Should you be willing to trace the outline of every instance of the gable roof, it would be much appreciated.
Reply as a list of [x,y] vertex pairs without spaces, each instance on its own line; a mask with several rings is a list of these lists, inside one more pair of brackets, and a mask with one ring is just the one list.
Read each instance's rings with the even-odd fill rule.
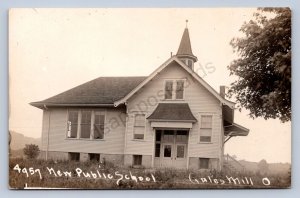
[[124,97],[134,88],[144,80],[147,78],[143,76],[138,77],[101,77],[90,81],[76,87],[54,96],[42,101],[35,102],[29,103],[36,107],[41,108],[45,106],[43,105],[50,106],[89,106],[87,105],[94,106],[99,106],[108,105],[113,106],[114,102]]
[[190,68],[187,66],[175,56],[173,56],[170,58],[164,63],[159,67],[152,73],[142,82],[136,87],[132,90],[123,98],[115,102],[114,105],[117,106],[123,103],[127,103],[125,102],[131,97],[139,90],[144,86],[150,81],[165,68],[174,61],[186,71],[203,86],[216,98],[223,104],[227,105],[228,106],[232,109],[234,108],[235,104],[236,103],[227,100],[219,95],[219,93],[217,92],[206,82],[195,72]]
[[196,122],[197,120],[192,113],[188,104],[186,103],[159,103],[155,110],[153,112],[147,119],[151,121],[179,121],[192,122]]

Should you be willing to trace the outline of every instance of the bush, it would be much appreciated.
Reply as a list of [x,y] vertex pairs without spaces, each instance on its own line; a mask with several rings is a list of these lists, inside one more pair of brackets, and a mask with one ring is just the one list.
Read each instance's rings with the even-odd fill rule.
[[39,154],[40,151],[38,145],[32,144],[26,144],[24,149],[23,150],[25,156],[29,159],[36,159]]

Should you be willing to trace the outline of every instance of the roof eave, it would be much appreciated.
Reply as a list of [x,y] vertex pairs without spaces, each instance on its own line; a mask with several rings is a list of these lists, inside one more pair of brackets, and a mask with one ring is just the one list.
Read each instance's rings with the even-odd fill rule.
[[172,120],[158,119],[150,119],[146,118],[151,122],[179,122],[194,123],[198,121],[196,120]]
[[47,109],[49,107],[114,107],[114,104],[78,104],[72,103],[74,104],[66,103],[51,103],[35,102],[31,102],[33,103],[28,103],[31,105],[38,108],[43,109]]
[[[233,126],[237,128],[239,129],[237,130],[233,130],[229,132],[227,130],[229,136],[230,133],[230,136],[248,136],[248,135],[250,131],[249,129],[242,126],[238,124],[234,123],[232,123],[232,127]],[[230,127],[229,125],[228,127]]]

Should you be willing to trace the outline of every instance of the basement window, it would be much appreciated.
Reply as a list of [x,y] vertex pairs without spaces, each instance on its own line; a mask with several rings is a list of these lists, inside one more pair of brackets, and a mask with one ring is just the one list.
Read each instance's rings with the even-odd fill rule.
[[80,153],[74,153],[70,152],[69,155],[69,160],[72,161],[79,161],[80,159]]
[[142,155],[133,155],[133,166],[141,166],[142,164]]
[[100,160],[100,154],[91,153],[87,154],[89,155],[89,160],[92,161],[99,162]]
[[209,169],[209,158],[199,158],[199,163],[200,161],[199,166],[199,168],[202,169]]

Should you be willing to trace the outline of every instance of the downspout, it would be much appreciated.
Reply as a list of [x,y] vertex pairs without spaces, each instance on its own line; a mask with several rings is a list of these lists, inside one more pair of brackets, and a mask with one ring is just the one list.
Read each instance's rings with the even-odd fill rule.
[[[49,110],[48,123],[47,138],[46,154],[46,160],[48,160],[48,156],[49,146],[49,140],[50,126],[51,111]],[[44,108],[47,110],[48,110],[47,106],[44,104]]]
[[127,103],[125,104],[126,106],[126,115],[125,119],[126,117],[125,121],[126,119],[125,127],[124,142],[123,158],[124,159],[123,164],[124,166],[126,162],[125,160],[126,158],[126,151],[127,143],[127,139],[128,123],[129,119],[128,108]]

